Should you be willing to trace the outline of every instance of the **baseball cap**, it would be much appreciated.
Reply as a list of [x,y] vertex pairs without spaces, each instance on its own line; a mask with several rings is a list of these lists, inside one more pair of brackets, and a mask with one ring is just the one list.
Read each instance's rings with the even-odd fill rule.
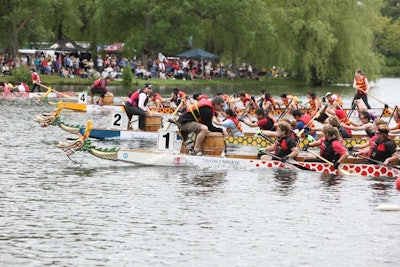
[[147,84],[146,82],[145,87],[150,88],[152,88],[152,84],[148,83]]
[[327,92],[325,96],[326,97],[328,97],[332,95],[332,93],[331,92]]

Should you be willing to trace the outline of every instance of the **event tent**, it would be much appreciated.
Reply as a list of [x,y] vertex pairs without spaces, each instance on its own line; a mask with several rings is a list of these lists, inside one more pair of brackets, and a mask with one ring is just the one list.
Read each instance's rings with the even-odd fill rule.
[[219,56],[211,53],[199,48],[194,49],[190,50],[184,52],[177,55],[177,57],[184,58],[203,59],[208,59],[219,58]]
[[87,51],[88,49],[83,47],[79,45],[74,41],[68,38],[64,38],[58,40],[49,47],[47,48],[48,50],[63,51]]

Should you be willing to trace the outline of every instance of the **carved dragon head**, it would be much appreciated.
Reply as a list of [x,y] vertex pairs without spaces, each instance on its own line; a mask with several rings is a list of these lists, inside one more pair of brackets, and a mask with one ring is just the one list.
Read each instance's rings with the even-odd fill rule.
[[61,100],[58,104],[57,108],[55,111],[48,113],[43,113],[42,116],[37,116],[35,119],[35,121],[39,122],[41,126],[42,127],[46,127],[50,125],[57,125],[61,123],[59,116],[63,107],[63,103]]
[[77,138],[75,139],[70,140],[69,138],[70,142],[58,142],[57,147],[61,149],[69,156],[73,154],[77,151],[88,151],[93,147],[90,140],[88,139],[89,137],[90,132],[92,128],[92,121],[88,119],[86,126],[85,132],[84,135],[79,134]]

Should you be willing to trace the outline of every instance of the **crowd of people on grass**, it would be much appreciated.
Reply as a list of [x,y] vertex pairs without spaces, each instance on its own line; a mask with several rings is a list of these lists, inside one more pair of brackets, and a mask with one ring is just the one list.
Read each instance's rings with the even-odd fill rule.
[[[206,95],[199,93],[189,96],[183,91],[177,88],[172,91],[170,98],[164,99],[158,93],[154,92],[151,84],[147,84],[144,88],[131,92],[128,99],[125,103],[125,109],[129,118],[135,115],[139,115],[139,130],[144,130],[144,118],[153,114],[148,105],[153,102],[157,109],[163,106],[171,104],[179,109],[179,116],[175,122],[184,139],[189,146],[187,148],[191,154],[199,156],[203,155],[202,144],[208,132],[217,132],[223,135],[244,136],[243,125],[257,128],[256,135],[268,138],[275,137],[273,144],[260,150],[258,156],[262,159],[277,159],[285,162],[296,158],[300,153],[299,138],[304,138],[309,141],[302,149],[307,152],[310,147],[320,147],[320,153],[306,156],[304,161],[330,162],[336,170],[351,155],[364,158],[370,163],[377,163],[385,165],[395,165],[399,164],[398,149],[390,134],[400,132],[400,119],[397,106],[392,109],[392,116],[396,123],[395,127],[390,128],[388,121],[382,119],[372,112],[368,103],[368,97],[370,86],[368,80],[361,70],[356,70],[353,86],[355,90],[355,95],[350,108],[344,109],[342,100],[338,94],[328,92],[325,96],[320,98],[313,91],[307,94],[308,102],[300,103],[296,96],[284,93],[280,95],[280,99],[276,100],[267,92],[262,89],[260,97],[255,97],[243,92],[230,96],[223,93],[218,93],[210,98]],[[353,131],[364,131],[370,140],[365,144],[348,148],[342,143],[343,138],[352,138]],[[277,118],[271,115],[275,109],[280,109],[283,113]],[[351,112],[358,111],[358,119],[351,119]],[[248,115],[254,108],[256,119]]]
[[93,58],[87,53],[69,53],[57,52],[53,55],[38,50],[33,54],[26,54],[12,60],[7,58],[4,54],[0,54],[0,75],[11,75],[13,69],[22,66],[27,66],[29,69],[34,68],[39,74],[48,75],[58,75],[64,78],[90,78],[109,77],[114,80],[122,79],[123,69],[128,66],[136,77],[140,79],[179,79],[184,80],[205,79],[209,80],[223,78],[234,80],[238,78],[259,79],[264,76],[268,76],[274,78],[287,75],[285,71],[281,68],[272,67],[268,69],[264,68],[258,70],[254,68],[249,64],[243,64],[236,70],[226,66],[221,62],[211,60],[191,59],[161,56],[153,58],[149,58],[146,65],[140,60],[120,56],[116,54],[99,54]]

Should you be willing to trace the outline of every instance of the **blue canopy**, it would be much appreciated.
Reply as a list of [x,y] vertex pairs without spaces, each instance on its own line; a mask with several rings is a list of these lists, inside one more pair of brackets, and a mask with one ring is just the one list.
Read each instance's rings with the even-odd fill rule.
[[199,48],[197,48],[195,49],[189,50],[179,54],[177,56],[181,58],[192,58],[199,59],[197,58],[206,59],[219,58],[219,56],[211,53]]

